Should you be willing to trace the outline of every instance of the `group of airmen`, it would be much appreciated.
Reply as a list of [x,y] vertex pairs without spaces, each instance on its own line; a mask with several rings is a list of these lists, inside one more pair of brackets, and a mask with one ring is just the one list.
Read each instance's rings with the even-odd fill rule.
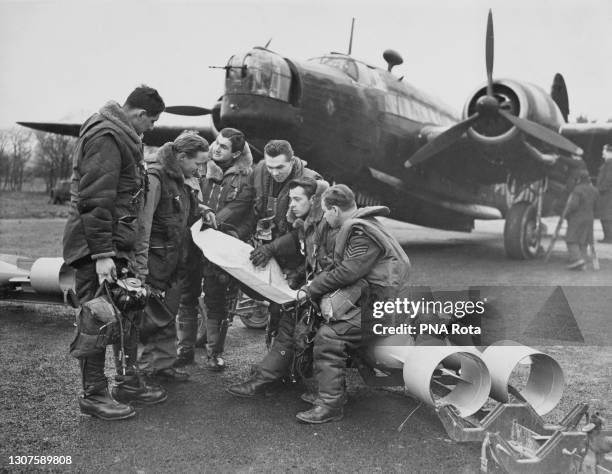
[[[135,415],[133,404],[155,405],[167,399],[167,392],[158,382],[187,380],[189,374],[184,367],[194,362],[200,296],[204,292],[207,368],[221,371],[226,365],[222,357],[229,314],[241,284],[206,259],[191,238],[190,228],[200,217],[205,224],[237,239],[257,243],[249,258],[255,267],[265,265],[273,258],[279,263],[290,287],[297,290],[298,299],[320,308],[312,356],[315,390],[301,395],[313,407],[295,415],[304,423],[322,423],[342,419],[346,396],[344,371],[348,354],[363,344],[373,302],[395,297],[407,288],[410,262],[398,242],[380,225],[376,217],[390,214],[385,206],[357,208],[353,192],[343,184],[331,186],[294,153],[289,141],[272,139],[264,148],[264,158],[255,166],[244,133],[234,128],[224,128],[211,145],[194,131],[186,131],[164,146],[145,164],[141,134],[151,129],[166,106],[156,90],[142,85],[130,94],[123,105],[110,101],[83,124],[74,154],[71,208],[64,235],[64,260],[76,270],[76,292],[82,306],[100,296],[103,289],[123,278],[134,277],[143,282],[150,293],[169,311],[150,310],[154,306],[123,315],[122,341],[113,345],[117,375],[111,391],[105,373],[105,346],[86,351],[80,350],[79,327],[70,351],[79,360],[83,389],[78,401],[81,412],[106,420],[126,419]],[[229,386],[226,391],[237,397],[254,397],[287,375],[295,361],[298,312],[270,303],[270,320],[276,326],[273,344],[248,380]]]

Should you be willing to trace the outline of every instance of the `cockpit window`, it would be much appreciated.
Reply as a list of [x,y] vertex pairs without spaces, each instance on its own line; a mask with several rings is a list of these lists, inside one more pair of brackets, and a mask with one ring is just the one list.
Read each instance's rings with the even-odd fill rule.
[[345,57],[340,57],[327,56],[319,58],[320,63],[336,68],[345,73],[355,81],[357,81],[359,77],[358,70],[356,65],[354,61],[350,59]]
[[277,99],[288,101],[291,83],[291,74],[288,64],[280,57],[264,50],[254,49],[245,54],[232,56],[227,64],[226,83],[226,90],[231,93],[248,93],[266,96]]

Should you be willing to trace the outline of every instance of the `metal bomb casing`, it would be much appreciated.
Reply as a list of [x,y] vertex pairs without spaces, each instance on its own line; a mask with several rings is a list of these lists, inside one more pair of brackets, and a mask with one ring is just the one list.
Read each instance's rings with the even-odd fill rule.
[[[408,392],[416,398],[431,406],[453,405],[462,417],[470,416],[479,410],[488,399],[491,388],[491,377],[485,363],[481,358],[478,350],[474,347],[463,347],[446,345],[416,346],[411,336],[391,336],[386,338],[373,348],[373,354],[378,364],[391,368],[402,368],[405,387]],[[437,379],[438,373],[450,378],[454,385],[443,385],[446,394],[439,396],[434,393],[433,386],[437,384],[442,385]],[[445,365],[459,368],[456,372],[446,369]]]

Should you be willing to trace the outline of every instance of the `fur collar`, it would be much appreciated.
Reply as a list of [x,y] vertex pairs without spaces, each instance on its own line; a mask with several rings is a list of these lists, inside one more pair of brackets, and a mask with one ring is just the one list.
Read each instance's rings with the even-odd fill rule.
[[352,218],[358,218],[375,217],[379,216],[384,217],[388,217],[390,214],[390,209],[385,206],[367,206],[362,208],[358,208]]
[[93,114],[82,126],[79,135],[83,142],[87,141],[93,137],[110,132],[116,134],[124,146],[128,148],[138,161],[142,160],[142,142],[140,137],[136,132],[124,111],[118,103],[111,101],[103,106],[98,113]]
[[207,163],[207,169],[205,178],[220,182],[226,176],[232,174],[248,174],[252,168],[253,158],[248,144],[245,144],[244,149],[231,167],[224,172],[218,164],[211,158]]
[[136,132],[124,111],[118,103],[113,101],[109,101],[99,111],[100,115],[112,122],[124,132],[131,140],[134,144],[141,145],[141,138]]
[[160,148],[155,156],[153,161],[148,162],[149,167],[156,167],[165,171],[171,179],[181,182],[184,182],[184,176],[172,147],[173,143],[171,142],[167,142]]

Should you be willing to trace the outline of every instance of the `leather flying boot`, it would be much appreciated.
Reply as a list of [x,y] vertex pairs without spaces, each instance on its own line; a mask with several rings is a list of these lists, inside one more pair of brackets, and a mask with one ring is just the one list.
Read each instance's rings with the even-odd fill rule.
[[220,357],[223,349],[225,335],[222,329],[222,321],[216,319],[206,318],[206,327],[207,341],[206,345],[207,357],[207,361],[206,365],[207,369],[214,371],[221,371],[225,369],[225,361]]
[[116,378],[117,385],[113,388],[112,393],[113,397],[117,400],[124,403],[137,403],[145,405],[152,405],[163,402],[167,399],[167,393],[165,389],[158,385],[147,384],[140,376],[136,374],[130,375],[117,375]]
[[215,371],[220,371],[224,370],[226,366],[223,358],[216,354],[211,355],[207,357],[207,362],[206,366],[208,370]]
[[176,367],[187,365],[194,362],[194,356],[198,323],[198,313],[196,307],[181,305],[176,317],[177,353],[177,361],[175,364]]
[[[300,399],[305,402],[310,404],[315,405],[316,402],[318,398],[318,393],[316,392],[312,392],[308,391],[301,394]],[[348,397],[345,392],[342,397],[341,399],[342,405],[346,404],[348,399]]]
[[196,338],[195,347],[201,348],[205,348],[207,341],[207,337],[205,321],[205,317],[199,314],[198,317],[197,330],[197,334]]
[[113,399],[109,393],[107,380],[104,374],[105,356],[105,350],[91,356],[79,359],[82,378],[83,393],[79,399],[79,405],[81,412],[104,420],[117,420],[129,418],[135,415],[135,410],[129,405],[120,403]]
[[296,415],[296,418],[302,422],[312,424],[320,424],[328,422],[337,421],[341,420],[343,417],[343,408],[336,408],[325,406],[317,405],[307,411],[301,412]]
[[173,365],[176,368],[181,368],[190,365],[195,365],[195,354],[192,352],[188,353],[182,353],[178,355]]
[[317,393],[313,392],[305,392],[301,394],[300,399],[305,402],[314,405],[317,399]]
[[255,375],[255,376],[248,380],[242,383],[232,385],[227,388],[226,391],[231,394],[239,397],[250,398],[264,393],[266,387],[270,385],[274,381],[261,378],[259,375]]
[[79,406],[82,413],[93,416],[100,419],[109,421],[126,419],[135,416],[136,413],[134,408],[128,404],[121,403],[113,399],[109,391],[107,385],[104,388],[92,393],[84,393],[79,399]]

